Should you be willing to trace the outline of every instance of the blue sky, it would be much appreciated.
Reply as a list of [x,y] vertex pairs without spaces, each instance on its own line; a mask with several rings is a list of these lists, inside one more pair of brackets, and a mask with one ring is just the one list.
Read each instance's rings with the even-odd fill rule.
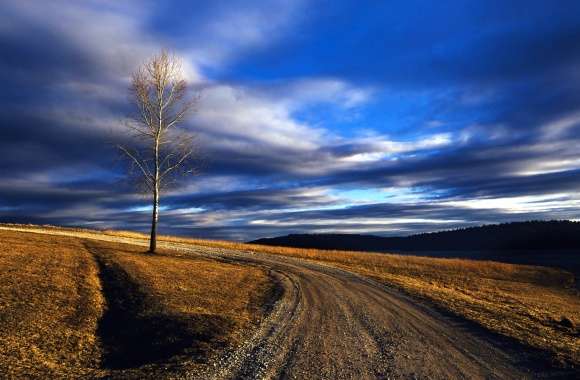
[[378,2],[330,1],[82,1],[5,1],[0,6],[0,78],[4,87],[0,95],[0,220],[146,230],[149,218],[146,197],[137,193],[125,179],[111,143],[125,140],[122,124],[131,109],[127,97],[128,76],[147,58],[165,48],[173,51],[184,61],[184,75],[200,97],[198,110],[183,126],[198,135],[204,158],[203,172],[164,194],[161,227],[163,233],[244,240],[297,232],[335,232],[397,235],[498,222],[535,219],[578,219],[580,175],[580,3],[576,1],[400,1]]

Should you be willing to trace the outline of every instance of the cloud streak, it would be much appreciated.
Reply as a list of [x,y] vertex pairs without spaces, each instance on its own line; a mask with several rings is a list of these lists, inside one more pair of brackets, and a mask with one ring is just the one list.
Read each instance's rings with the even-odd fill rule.
[[0,220],[139,229],[147,229],[148,216],[147,201],[126,183],[111,143],[124,139],[119,126],[131,110],[127,97],[128,75],[145,58],[165,46],[174,49],[184,60],[187,79],[201,95],[198,111],[185,125],[199,136],[206,162],[202,175],[188,180],[164,196],[163,232],[221,238],[248,239],[294,232],[351,232],[389,235],[511,220],[576,218],[580,208],[578,198],[580,155],[575,148],[580,141],[580,56],[575,46],[580,34],[577,2],[556,6],[543,2],[525,2],[527,13],[521,16],[519,3],[489,2],[467,6],[461,2],[438,6],[402,2],[368,8],[352,2],[335,2],[332,8],[290,1],[196,4],[188,2],[26,2],[7,0],[0,7],[0,78],[4,87],[0,97],[0,173]]

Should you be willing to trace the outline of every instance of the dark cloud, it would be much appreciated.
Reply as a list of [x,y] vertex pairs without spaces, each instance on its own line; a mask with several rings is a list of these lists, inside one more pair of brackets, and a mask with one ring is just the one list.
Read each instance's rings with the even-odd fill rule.
[[207,208],[211,210],[253,210],[276,209],[310,207],[319,207],[331,205],[335,203],[333,199],[317,192],[313,194],[307,190],[301,189],[278,189],[270,187],[270,188],[251,190],[222,192],[218,191],[208,194],[199,194],[172,196],[167,196],[166,201],[172,208],[189,207],[196,207]]
[[[370,232],[384,235],[417,232],[475,224],[532,219],[575,218],[578,212],[574,195],[580,184],[579,154],[575,149],[580,139],[580,2],[566,0],[555,5],[544,1],[427,3],[423,1],[392,2],[365,7],[355,2],[316,2],[307,14],[284,2],[267,7],[251,2],[233,12],[231,3],[220,2],[204,7],[187,3],[139,4],[140,13],[123,6],[74,5],[52,5],[6,1],[0,8],[0,80],[4,86],[0,95],[0,221],[49,223],[146,230],[149,218],[146,198],[138,195],[122,176],[123,169],[110,143],[124,139],[118,124],[131,110],[126,98],[127,76],[142,58],[163,44],[178,48],[191,62],[190,75],[204,91],[200,111],[186,126],[198,132],[204,155],[203,174],[182,184],[164,197],[162,232],[211,237],[245,239],[307,231]],[[363,205],[342,193],[353,190],[395,192],[394,200],[372,199]],[[479,200],[532,197],[513,201],[516,212],[506,205],[477,207]],[[389,93],[392,108],[382,111],[382,103],[364,100]],[[398,124],[366,135],[360,131],[384,124]],[[401,104],[408,106],[388,120],[386,114]],[[409,192],[418,198],[412,201],[399,200]],[[305,109],[315,116],[308,118],[300,113]],[[473,200],[473,208],[458,202]],[[280,8],[272,20],[265,16]],[[192,24],[204,32],[195,35]],[[359,117],[367,111],[375,118]],[[440,137],[442,144],[428,144]]]

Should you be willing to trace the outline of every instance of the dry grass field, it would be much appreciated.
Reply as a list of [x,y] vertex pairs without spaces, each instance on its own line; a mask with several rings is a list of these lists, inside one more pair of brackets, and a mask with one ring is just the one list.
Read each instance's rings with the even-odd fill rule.
[[[373,253],[316,250],[266,246],[220,241],[163,237],[167,241],[182,242],[204,246],[275,254],[317,261],[367,276],[384,283],[398,288],[415,297],[421,298],[445,310],[474,322],[493,332],[515,339],[522,343],[549,352],[557,365],[580,365],[580,295],[575,287],[573,274],[559,269],[543,267],[461,259],[448,259]],[[134,232],[105,231],[105,233],[138,238],[144,236]]]
[[195,257],[185,257],[175,253],[162,251],[157,256],[143,255],[144,249],[136,246],[65,237],[0,230],[0,373],[7,377],[27,378],[100,377],[132,377],[155,376],[156,371],[163,371],[164,377],[173,370],[196,370],[214,353],[238,344],[244,331],[256,324],[263,315],[262,306],[271,286],[269,276],[259,269]]
[[[448,259],[371,253],[301,249],[255,245],[223,241],[215,241],[162,236],[161,240],[214,248],[231,249],[281,255],[314,261],[360,274],[397,288],[413,296],[482,326],[487,329],[549,353],[558,365],[580,366],[580,297],[574,285],[574,277],[571,273],[558,269],[543,267],[458,259]],[[160,306],[174,310],[197,312],[203,313],[202,299],[207,295],[207,303],[217,297],[212,293],[197,293],[189,288],[187,276],[180,279],[171,267],[183,259],[168,256],[154,257],[142,260],[125,249],[126,253],[117,257],[117,263],[122,266],[143,286],[152,294],[172,294],[158,297]],[[105,234],[145,240],[145,235],[133,232],[115,231],[101,231]],[[196,298],[187,307],[186,296],[181,301],[170,298],[187,291],[187,296]],[[241,316],[235,312],[232,318],[239,316],[238,323],[250,322],[252,313]],[[244,293],[243,305],[256,305],[260,302],[251,303],[252,294]],[[96,300],[93,313],[98,314],[99,307],[99,292],[93,291]],[[86,354],[76,359],[79,364],[92,357],[89,348]],[[216,315],[229,312],[227,307],[215,305]],[[267,285],[259,282],[254,294],[258,294]],[[163,273],[156,270],[158,265],[166,265]],[[165,278],[179,278],[178,282],[165,281]],[[87,271],[96,271],[89,264]],[[76,230],[91,233],[96,231]],[[230,336],[235,340],[235,331]],[[2,276],[8,272],[2,269]],[[202,270],[198,265],[195,270]]]
[[85,374],[87,370],[98,365],[99,351],[96,333],[98,321],[106,306],[100,291],[97,264],[77,239],[45,237],[46,236],[0,231],[0,372],[9,377],[59,377],[69,373]]

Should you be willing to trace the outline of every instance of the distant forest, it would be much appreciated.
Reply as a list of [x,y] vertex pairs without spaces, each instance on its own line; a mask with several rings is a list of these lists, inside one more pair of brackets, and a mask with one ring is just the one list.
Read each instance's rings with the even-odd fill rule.
[[528,222],[517,222],[466,228],[400,237],[383,237],[371,235],[341,234],[293,234],[279,237],[258,239],[249,243],[257,244],[307,248],[343,250],[374,251],[378,252],[397,251],[498,251],[521,250],[561,250],[580,249],[580,222],[564,221],[530,221]]

